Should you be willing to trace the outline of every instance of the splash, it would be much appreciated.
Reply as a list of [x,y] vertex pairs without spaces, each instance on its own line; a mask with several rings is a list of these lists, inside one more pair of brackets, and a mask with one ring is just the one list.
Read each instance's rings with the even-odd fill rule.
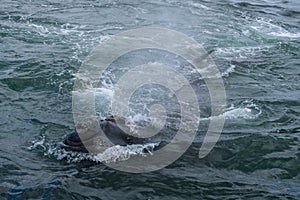
[[28,150],[32,150],[37,148],[40,147],[41,147],[45,150],[46,150],[46,146],[44,145],[45,143],[45,137],[43,134],[41,137],[32,141],[32,145],[27,148]]
[[121,146],[117,145],[107,149],[102,153],[96,155],[94,158],[97,161],[108,163],[121,161],[128,160],[131,156],[138,155],[146,156],[149,155],[145,152],[147,152],[151,155],[153,155],[153,149],[159,145],[159,143],[149,143],[147,144],[139,144],[133,145]]
[[223,116],[225,116],[225,119],[230,120],[244,119],[248,120],[255,119],[260,115],[261,115],[262,111],[253,101],[254,100],[244,100],[240,105],[236,106],[233,104],[228,108],[220,115],[216,116],[212,116],[207,118],[203,118],[200,120],[209,120],[213,118],[217,118]]
[[254,119],[258,117],[262,112],[262,110],[252,101],[254,100],[245,100],[245,101],[240,104],[242,105],[237,106],[231,105],[224,113],[226,119]]
[[222,77],[227,77],[232,73],[235,71],[235,67],[237,66],[234,65],[232,65],[223,72],[221,74]]
[[61,148],[59,143],[50,143],[46,142],[45,136],[42,136],[37,139],[32,141],[32,145],[27,149],[30,150],[38,149],[42,148],[42,153],[43,151],[44,156],[57,158],[55,159],[60,160],[65,160],[69,163],[76,163],[84,161],[90,161],[98,163],[100,162],[105,163],[109,163],[127,160],[133,156],[138,156],[136,155],[145,156],[153,155],[154,149],[156,147],[160,144],[158,143],[136,144],[132,145],[122,146],[118,145],[108,148],[104,152],[94,155],[89,153],[85,153],[69,151]]

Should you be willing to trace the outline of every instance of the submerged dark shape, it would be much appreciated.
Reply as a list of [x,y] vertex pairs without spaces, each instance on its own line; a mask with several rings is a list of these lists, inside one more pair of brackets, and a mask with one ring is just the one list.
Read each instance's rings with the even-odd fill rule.
[[[118,145],[123,146],[134,144],[144,144],[148,141],[147,139],[139,138],[133,136],[128,134],[122,130],[119,126],[121,124],[117,124],[115,118],[113,117],[109,117],[104,120],[100,120],[99,123],[100,127],[106,136],[114,145]],[[62,143],[62,148],[68,150],[87,153],[88,151],[85,145],[90,144],[88,143],[93,144],[94,139],[99,135],[95,134],[83,134],[79,135],[76,129],[75,130],[67,135],[64,139]]]

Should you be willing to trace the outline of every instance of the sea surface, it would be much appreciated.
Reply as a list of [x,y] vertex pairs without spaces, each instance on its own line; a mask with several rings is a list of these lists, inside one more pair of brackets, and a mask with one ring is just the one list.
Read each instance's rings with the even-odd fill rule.
[[[98,2],[89,0],[60,1],[56,0],[1,0],[0,7],[0,199],[193,199],[300,199],[300,22],[300,0],[255,0],[251,1],[231,0],[154,0],[126,1],[104,0]],[[203,159],[199,159],[198,155],[206,122],[212,117],[206,104],[209,100],[200,101],[204,112],[199,132],[193,144],[181,158],[167,167],[157,171],[139,174],[126,173],[111,169],[91,155],[64,151],[59,144],[65,135],[75,128],[72,113],[72,92],[76,74],[84,60],[95,47],[102,42],[123,31],[150,26],[161,27],[179,31],[194,39],[208,51],[212,51],[211,56],[222,74],[227,96],[227,104],[222,114],[225,118],[225,124],[220,139],[210,154]],[[194,87],[203,85],[203,80],[188,69],[184,71],[185,62],[179,59],[175,63],[174,56],[154,50],[140,51],[121,58],[99,85],[98,113],[101,118],[111,113],[108,105],[117,77],[130,65],[145,63],[164,62],[179,70],[190,79]],[[132,104],[141,106],[134,109],[131,119],[138,121],[145,118],[145,113],[139,114],[139,108],[144,108],[153,103],[166,102],[166,108],[177,108],[179,104],[168,100],[161,87],[151,88],[148,84],[143,92],[135,94]],[[118,147],[103,155],[100,160],[106,162],[121,162],[136,154],[146,154],[139,148]],[[176,131],[176,114],[168,125]]]

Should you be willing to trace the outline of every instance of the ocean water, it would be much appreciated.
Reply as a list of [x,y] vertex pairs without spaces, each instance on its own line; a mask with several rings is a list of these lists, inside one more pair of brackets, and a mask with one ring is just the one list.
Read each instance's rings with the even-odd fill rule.
[[[300,2],[296,0],[256,0],[249,2],[239,0],[211,1],[189,0],[185,1],[173,0],[125,1],[104,0],[100,2],[76,0],[72,1],[43,0],[19,1],[2,0],[0,7],[0,157],[0,199],[176,199],[300,199],[300,23]],[[88,154],[68,152],[60,148],[59,144],[64,136],[75,128],[72,113],[72,91],[77,71],[87,56],[98,44],[114,35],[123,31],[148,26],[157,26],[172,29],[183,33],[199,42],[207,51],[214,50],[211,55],[222,75],[227,95],[227,105],[224,109],[225,124],[220,139],[210,154],[201,160],[197,157],[206,122],[212,117],[203,99],[203,128],[199,132],[193,144],[181,158],[166,168],[153,172],[141,174],[131,174],[112,169],[100,162],[121,162],[137,154],[144,154],[143,148],[148,148],[150,153],[154,145],[149,143],[144,146],[116,147],[110,149],[98,159]],[[172,55],[165,55],[155,50],[144,52],[135,52],[129,57],[123,57],[99,86],[99,116],[103,117],[110,112],[106,106],[112,93],[116,74],[120,73],[130,64],[165,61],[177,68],[182,68],[182,61],[174,62]],[[163,102],[165,96],[159,97],[160,88],[145,88],[149,93],[136,94],[132,104],[137,105],[130,120],[137,121],[146,117],[139,113],[140,108],[154,101]],[[195,85],[202,84],[201,79],[188,70],[182,71]],[[171,129],[175,127],[177,118],[169,123]],[[171,102],[171,108],[179,105]]]

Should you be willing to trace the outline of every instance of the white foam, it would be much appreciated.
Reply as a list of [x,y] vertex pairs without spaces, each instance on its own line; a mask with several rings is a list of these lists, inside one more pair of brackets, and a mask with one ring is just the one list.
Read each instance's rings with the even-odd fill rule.
[[121,161],[128,160],[131,156],[138,155],[145,156],[153,154],[153,149],[159,145],[159,143],[136,144],[132,145],[122,146],[117,145],[106,149],[103,152],[96,155],[93,155],[89,153],[83,153],[79,152],[67,151],[61,148],[59,144],[50,144],[45,141],[45,136],[43,136],[36,140],[32,141],[32,145],[27,149],[32,150],[37,149],[41,146],[44,152],[44,156],[54,156],[58,160],[65,160],[70,163],[76,162],[80,162],[86,160],[97,162],[101,162],[108,163]]
[[103,88],[97,88],[95,89],[95,93],[99,95],[103,95],[109,98],[112,98],[114,94],[114,90],[107,88],[101,87]]
[[262,110],[252,101],[254,100],[245,100],[245,101],[240,104],[242,105],[237,106],[233,105],[233,104],[222,113],[221,115],[209,117],[210,118],[203,118],[200,120],[206,120],[214,118],[225,117],[225,119],[229,120],[244,119],[254,119],[258,117],[262,112]]
[[205,9],[206,10],[210,10],[210,8],[202,4],[193,2],[190,2],[190,5],[196,8]]
[[271,32],[268,34],[275,36],[281,37],[294,38],[300,38],[300,33],[293,33],[289,32],[285,31],[287,32]]
[[272,20],[266,20],[262,18],[256,20],[256,24],[257,22],[258,24],[250,26],[253,29],[262,33],[272,36],[280,37],[284,37],[292,39],[295,39],[300,38],[300,33],[295,33],[291,32],[280,26],[273,23]]
[[266,51],[275,46],[271,45],[264,45],[262,46],[252,46],[234,47],[229,47],[217,48],[215,53],[219,56],[221,57],[225,57],[225,59],[228,55],[231,61],[233,56],[240,58],[249,58],[250,56],[254,56],[264,51]]
[[49,29],[46,27],[32,23],[27,23],[27,26],[33,28],[39,35],[46,36],[50,33]]
[[225,70],[225,71],[221,73],[222,77],[228,77],[229,75],[230,74],[234,72],[235,70],[236,65],[235,67],[235,65],[231,65],[230,67]]
[[227,111],[224,113],[226,119],[238,119],[236,118],[251,119],[255,117],[252,115],[251,114],[252,110],[249,108],[234,108],[234,109]]
[[158,143],[149,143],[147,144],[137,144],[133,145],[121,146],[117,145],[109,148],[104,151],[104,152],[99,154],[94,157],[96,161],[104,162],[107,163],[121,161],[128,160],[131,156],[138,155],[146,156],[145,149],[151,156],[154,148],[160,144]]
[[45,142],[45,136],[43,135],[42,137],[36,140],[34,140],[33,139],[32,144],[29,148],[28,146],[28,150],[36,149],[36,148],[40,146],[41,147],[45,150],[46,148],[44,144]]
[[[152,155],[153,149],[160,144],[156,143],[147,143],[149,144],[134,145],[120,146],[118,145],[108,148],[103,152],[96,155],[93,155],[89,153],[85,153],[77,152],[67,151],[58,147],[50,148],[44,153],[47,156],[51,155],[55,157],[57,158],[55,159],[61,160],[66,159],[68,163],[75,162],[80,162],[86,160],[92,161],[96,162],[109,163],[127,160],[132,156],[137,155],[147,156],[148,154]],[[149,154],[145,153],[148,152]]]

